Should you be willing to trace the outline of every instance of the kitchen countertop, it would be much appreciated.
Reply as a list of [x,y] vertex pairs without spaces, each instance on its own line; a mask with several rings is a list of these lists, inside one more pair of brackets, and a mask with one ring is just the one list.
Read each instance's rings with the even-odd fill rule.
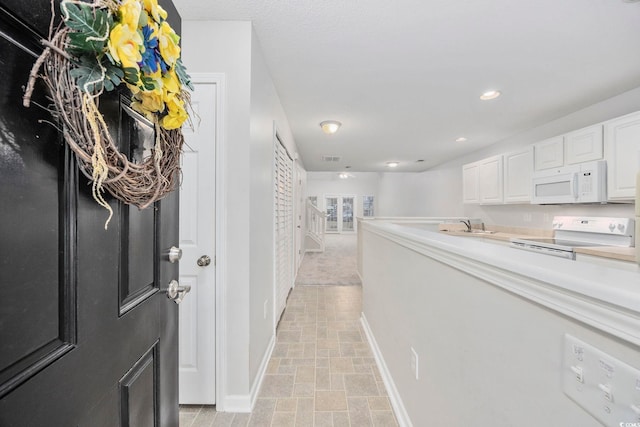
[[[463,224],[456,224],[442,223],[439,227],[440,232],[447,235],[471,238],[478,238],[508,242],[512,238],[529,238],[534,237],[545,238],[553,236],[553,231],[522,228],[518,227],[487,226],[487,230],[492,232],[488,233],[479,232],[473,233],[466,232],[466,226]],[[592,247],[583,247],[575,248],[575,252],[590,255],[630,262],[636,262],[636,251],[634,247],[594,246]]]

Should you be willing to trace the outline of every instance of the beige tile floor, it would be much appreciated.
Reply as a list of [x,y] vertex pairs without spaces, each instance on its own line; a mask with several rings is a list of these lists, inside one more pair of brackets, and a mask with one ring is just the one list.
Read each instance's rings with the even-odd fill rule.
[[276,345],[265,376],[255,409],[251,414],[239,414],[216,412],[214,407],[188,406],[180,409],[180,427],[241,426],[269,426],[278,427],[299,426],[308,427],[375,426],[392,427],[397,425],[385,388],[359,321],[361,309],[362,286],[296,286],[290,295],[285,312],[278,328]]

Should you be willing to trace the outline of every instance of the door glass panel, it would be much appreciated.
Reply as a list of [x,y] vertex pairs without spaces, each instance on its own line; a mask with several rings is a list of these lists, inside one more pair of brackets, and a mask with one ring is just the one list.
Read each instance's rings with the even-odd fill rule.
[[338,197],[326,197],[326,210],[327,214],[326,229],[327,232],[337,232],[338,230]]
[[363,216],[366,217],[373,217],[374,215],[374,196],[363,196]]
[[354,204],[354,197],[344,197],[342,200],[342,231],[354,231],[354,214],[353,210]]

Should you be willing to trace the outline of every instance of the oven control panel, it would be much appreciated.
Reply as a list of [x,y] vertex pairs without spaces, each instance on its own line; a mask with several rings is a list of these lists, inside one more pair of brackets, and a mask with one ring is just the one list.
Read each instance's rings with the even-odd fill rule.
[[600,217],[585,217],[563,216],[555,216],[551,227],[555,230],[591,233],[611,234],[627,236],[633,236],[635,228],[635,223],[634,219],[628,218]]

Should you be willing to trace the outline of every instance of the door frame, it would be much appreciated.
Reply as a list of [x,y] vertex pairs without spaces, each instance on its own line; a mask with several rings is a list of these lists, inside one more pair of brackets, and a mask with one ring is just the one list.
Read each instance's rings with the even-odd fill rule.
[[216,405],[220,410],[224,410],[224,404],[227,394],[227,379],[226,370],[227,364],[225,353],[222,349],[226,349],[227,334],[226,315],[227,309],[226,305],[227,261],[225,248],[227,247],[226,226],[227,220],[224,206],[227,206],[226,175],[226,147],[225,130],[226,92],[226,73],[191,73],[191,81],[196,84],[213,84],[217,85],[216,112],[215,141],[215,205],[215,252],[214,256],[215,274],[215,336]]

